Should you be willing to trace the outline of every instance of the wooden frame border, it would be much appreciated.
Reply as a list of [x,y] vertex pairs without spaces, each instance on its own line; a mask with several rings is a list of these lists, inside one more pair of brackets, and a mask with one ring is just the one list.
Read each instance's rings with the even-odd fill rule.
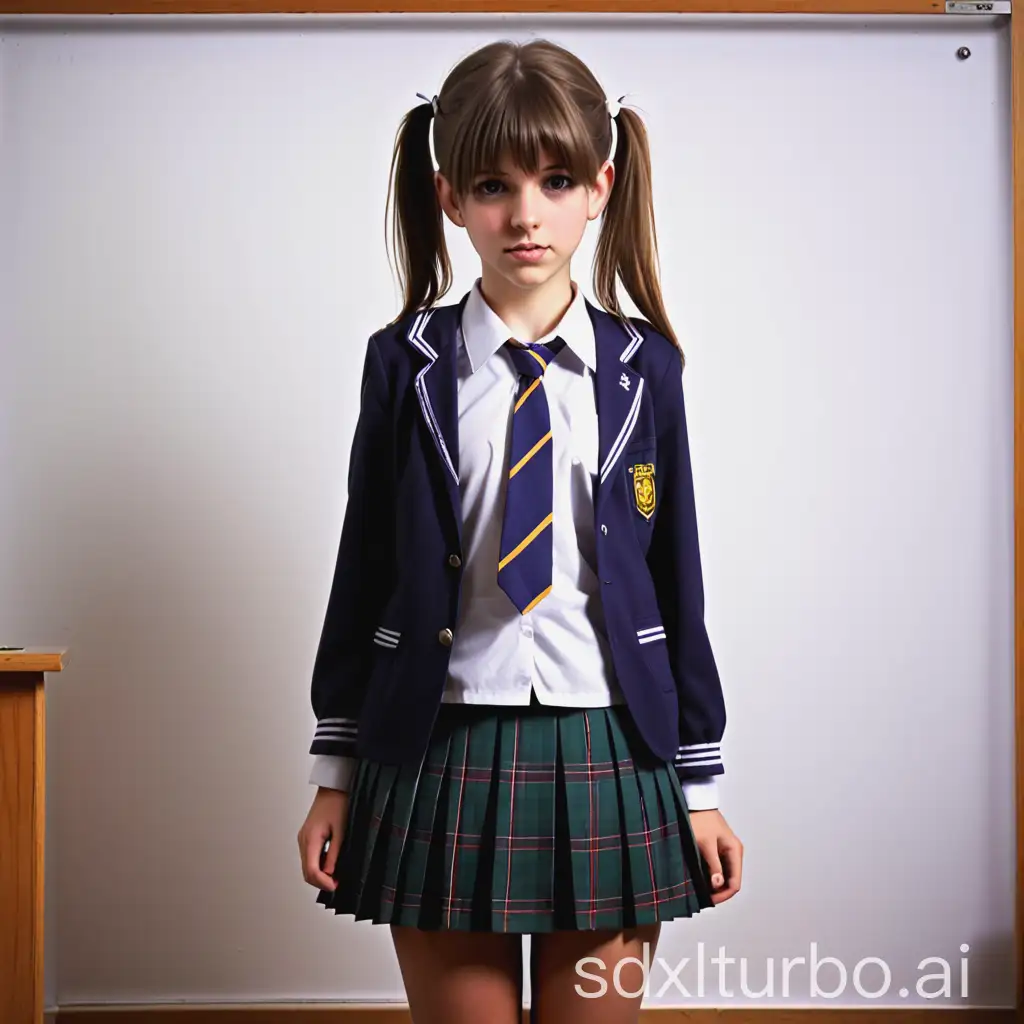
[[[683,13],[783,14],[946,14],[945,0],[446,0],[275,0],[90,0],[0,0],[0,15],[228,15],[442,13],[601,13],[660,14]],[[1024,24],[1009,12],[1011,35],[1011,94],[1014,290],[1014,596],[1016,877],[1015,888],[1015,1012],[1024,1021],[1024,778],[1024,273],[1024,199],[1021,192],[1024,175]],[[971,2],[955,13],[1003,13],[998,6]],[[758,1020],[789,1018],[796,1010],[774,1011],[767,1009],[758,1011]],[[904,1021],[915,1011],[900,1011]],[[822,1012],[807,1009],[808,1015]]]

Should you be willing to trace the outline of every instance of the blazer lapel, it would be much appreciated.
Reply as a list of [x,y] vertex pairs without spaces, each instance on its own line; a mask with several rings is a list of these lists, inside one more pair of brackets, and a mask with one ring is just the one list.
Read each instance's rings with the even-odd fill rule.
[[594,306],[587,300],[586,304],[595,328],[596,356],[596,397],[599,426],[599,476],[595,501],[595,514],[600,515],[603,504],[612,492],[616,478],[613,474],[638,422],[645,379],[627,363],[642,344],[643,336],[629,320],[624,323],[606,312]]
[[[422,356],[422,366],[415,376],[415,388],[421,415],[437,456],[437,467],[442,475],[460,548],[462,541],[461,495],[459,488],[459,444],[457,367],[459,326],[468,294],[457,304],[437,307],[418,313],[407,330],[406,341]],[[603,504],[612,492],[616,477],[613,473],[633,433],[639,417],[644,378],[628,364],[644,339],[632,322],[623,322],[585,300],[595,331],[596,359],[596,397],[599,426],[599,475],[594,511],[600,515]]]
[[421,414],[437,455],[439,468],[443,477],[460,549],[462,522],[459,483],[459,447],[457,366],[459,327],[468,293],[458,304],[436,307],[418,313],[407,330],[406,341],[423,356],[423,365],[416,375],[415,388]]

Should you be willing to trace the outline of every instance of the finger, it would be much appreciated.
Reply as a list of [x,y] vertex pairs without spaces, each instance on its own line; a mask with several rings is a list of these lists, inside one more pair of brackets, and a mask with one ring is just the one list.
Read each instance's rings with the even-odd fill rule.
[[729,886],[738,891],[741,883],[742,867],[742,850],[736,841],[724,844],[721,853]]
[[717,837],[713,836],[707,839],[698,842],[701,853],[706,863],[711,885],[716,889],[723,885],[724,881],[718,850]]
[[712,903],[716,905],[729,899],[735,895],[740,890],[730,884],[711,894]]
[[725,866],[726,878],[724,884],[712,894],[712,902],[716,904],[726,901],[739,892],[741,885],[741,871],[742,849],[738,844],[723,839],[721,856]]
[[727,876],[723,886],[715,891],[712,895],[712,900],[715,904],[723,902],[729,899],[740,891],[740,880],[738,876],[732,876],[731,874]]
[[311,842],[306,852],[306,877],[308,882],[322,889],[331,890],[336,889],[336,883],[332,877],[324,871],[326,855],[323,851],[324,840],[322,837]]
[[328,843],[328,849],[324,859],[324,871],[328,874],[333,876],[335,869],[341,844],[339,840],[332,838]]

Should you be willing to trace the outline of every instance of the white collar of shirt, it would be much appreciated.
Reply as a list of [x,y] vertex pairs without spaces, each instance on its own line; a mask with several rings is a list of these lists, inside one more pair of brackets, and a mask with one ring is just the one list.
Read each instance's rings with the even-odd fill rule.
[[[478,277],[464,307],[462,322],[462,333],[472,372],[477,370],[514,335],[483,298]],[[555,328],[537,342],[543,343],[558,335],[580,360],[594,372],[596,368],[596,345],[593,325],[581,289],[573,282],[574,294],[572,302]]]

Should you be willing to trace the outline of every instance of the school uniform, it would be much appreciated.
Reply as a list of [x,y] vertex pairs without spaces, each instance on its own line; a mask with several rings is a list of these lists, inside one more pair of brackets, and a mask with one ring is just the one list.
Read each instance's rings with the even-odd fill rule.
[[499,571],[505,502],[513,499],[509,454],[513,419],[532,393],[508,350],[509,330],[482,299],[478,281],[461,302],[417,313],[371,337],[364,362],[360,413],[350,459],[349,496],[332,590],[313,673],[312,702],[317,718],[310,782],[351,791],[349,820],[336,871],[338,890],[318,893],[317,902],[363,919],[425,927],[532,932],[563,928],[620,927],[692,914],[711,904],[687,810],[716,806],[725,715],[721,686],[703,619],[703,593],[678,350],[643,320],[620,321],[589,303],[579,290],[557,327],[537,344],[559,346],[540,375],[550,419],[550,526],[540,533],[549,550],[550,587],[527,606],[517,608]]

